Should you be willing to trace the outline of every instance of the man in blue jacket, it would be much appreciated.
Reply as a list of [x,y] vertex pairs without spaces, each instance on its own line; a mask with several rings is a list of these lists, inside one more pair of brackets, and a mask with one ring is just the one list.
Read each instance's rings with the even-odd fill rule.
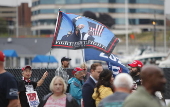
[[84,77],[83,79],[84,75],[83,76],[84,72],[84,69],[77,67],[72,71],[72,74],[75,76],[73,77],[68,80],[68,84],[70,85],[69,88],[69,92],[72,96],[77,101],[79,105],[81,105],[82,93],[82,87],[84,82],[83,81]]
[[101,64],[99,63],[96,63],[92,64],[90,69],[91,73],[90,76],[84,84],[83,87],[82,91],[83,99],[84,107],[96,107],[95,102],[95,101],[92,97],[93,92],[94,94],[94,89],[97,82],[99,78],[100,73],[103,71],[103,68]]

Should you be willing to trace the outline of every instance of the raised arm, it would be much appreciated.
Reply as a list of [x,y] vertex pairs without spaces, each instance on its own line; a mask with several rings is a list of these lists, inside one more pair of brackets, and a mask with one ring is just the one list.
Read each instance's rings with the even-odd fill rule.
[[43,75],[41,79],[37,82],[37,87],[41,86],[43,83],[45,79],[48,75],[48,74],[47,70]]

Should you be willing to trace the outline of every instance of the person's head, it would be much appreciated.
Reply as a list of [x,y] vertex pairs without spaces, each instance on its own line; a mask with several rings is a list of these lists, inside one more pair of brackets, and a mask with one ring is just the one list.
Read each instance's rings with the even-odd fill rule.
[[93,31],[92,30],[88,30],[88,35],[92,36],[93,35]]
[[111,87],[113,83],[113,78],[114,80],[112,71],[108,70],[109,69],[105,69],[100,73],[99,77],[96,87],[98,87],[98,88],[102,85],[104,85],[106,87]]
[[24,78],[29,79],[31,77],[32,73],[32,71],[31,66],[28,65],[22,68],[22,75]]
[[5,56],[1,50],[0,53],[0,66],[3,67],[3,63],[5,60]]
[[140,73],[142,66],[143,68],[143,63],[142,62],[138,60],[135,60],[130,64],[127,65],[131,67],[130,70],[130,74],[132,77],[138,75]]
[[58,76],[55,76],[52,80],[49,87],[50,91],[54,93],[55,94],[56,93],[60,94],[64,94],[66,92],[66,88],[67,88],[66,84],[63,78]]
[[109,69],[105,69],[100,73],[98,81],[96,85],[96,89],[97,87],[96,92],[98,97],[100,98],[100,94],[99,89],[102,84],[104,87],[109,87],[113,90],[111,91],[114,91],[113,86],[113,75],[112,71],[108,70]]
[[98,80],[99,78],[100,73],[103,71],[103,68],[101,64],[99,63],[95,63],[91,65],[90,70],[91,71],[91,75],[94,79]]
[[80,68],[84,69],[84,73],[83,71],[84,75],[84,77],[87,73],[87,65],[84,63],[80,65]]
[[147,89],[152,91],[151,94],[156,93],[154,92],[159,91],[163,92],[165,88],[166,80],[164,76],[164,74],[161,68],[158,67],[154,65],[147,65],[143,67],[142,66],[141,73],[142,85]]
[[76,28],[76,30],[80,30],[84,28],[84,25],[83,24],[79,24]]
[[115,91],[120,91],[118,92],[122,91],[130,93],[131,89],[132,91],[133,85],[133,80],[131,76],[129,74],[125,73],[122,73],[118,74],[115,78],[113,83],[114,85]]
[[84,78],[83,79],[84,75],[84,69],[80,68],[81,67],[77,67],[73,69],[72,73],[76,79],[77,78],[79,80],[83,80]]
[[64,68],[68,68],[69,67],[69,63],[71,59],[66,57],[62,57],[61,62],[61,63],[63,67]]

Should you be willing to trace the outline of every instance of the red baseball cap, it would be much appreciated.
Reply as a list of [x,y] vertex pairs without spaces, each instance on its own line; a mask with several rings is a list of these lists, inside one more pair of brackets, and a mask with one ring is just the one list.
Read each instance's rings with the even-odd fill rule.
[[32,69],[31,66],[28,65],[24,67],[23,66],[22,70],[23,72],[26,68],[30,68],[30,71]]
[[143,67],[143,63],[142,62],[138,60],[134,60],[131,64],[128,64],[128,66],[135,67]]
[[75,70],[72,71],[73,76],[76,72],[86,70],[79,67],[77,67],[73,69]]
[[0,52],[0,61],[3,62],[4,62],[5,58],[5,56],[3,52],[1,50]]

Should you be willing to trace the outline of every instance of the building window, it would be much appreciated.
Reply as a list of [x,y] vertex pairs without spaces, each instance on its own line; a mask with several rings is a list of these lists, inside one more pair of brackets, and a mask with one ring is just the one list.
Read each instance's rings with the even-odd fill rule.
[[81,2],[81,0],[66,0],[66,4],[80,4]]
[[10,57],[6,57],[5,61],[6,65],[6,67],[10,67]]
[[80,64],[81,60],[78,58],[77,57],[75,61],[77,61],[74,63],[79,64]]
[[16,66],[19,67],[20,67],[20,57],[17,57],[16,60]]
[[29,65],[30,63],[30,59],[29,58],[25,58],[25,65]]

